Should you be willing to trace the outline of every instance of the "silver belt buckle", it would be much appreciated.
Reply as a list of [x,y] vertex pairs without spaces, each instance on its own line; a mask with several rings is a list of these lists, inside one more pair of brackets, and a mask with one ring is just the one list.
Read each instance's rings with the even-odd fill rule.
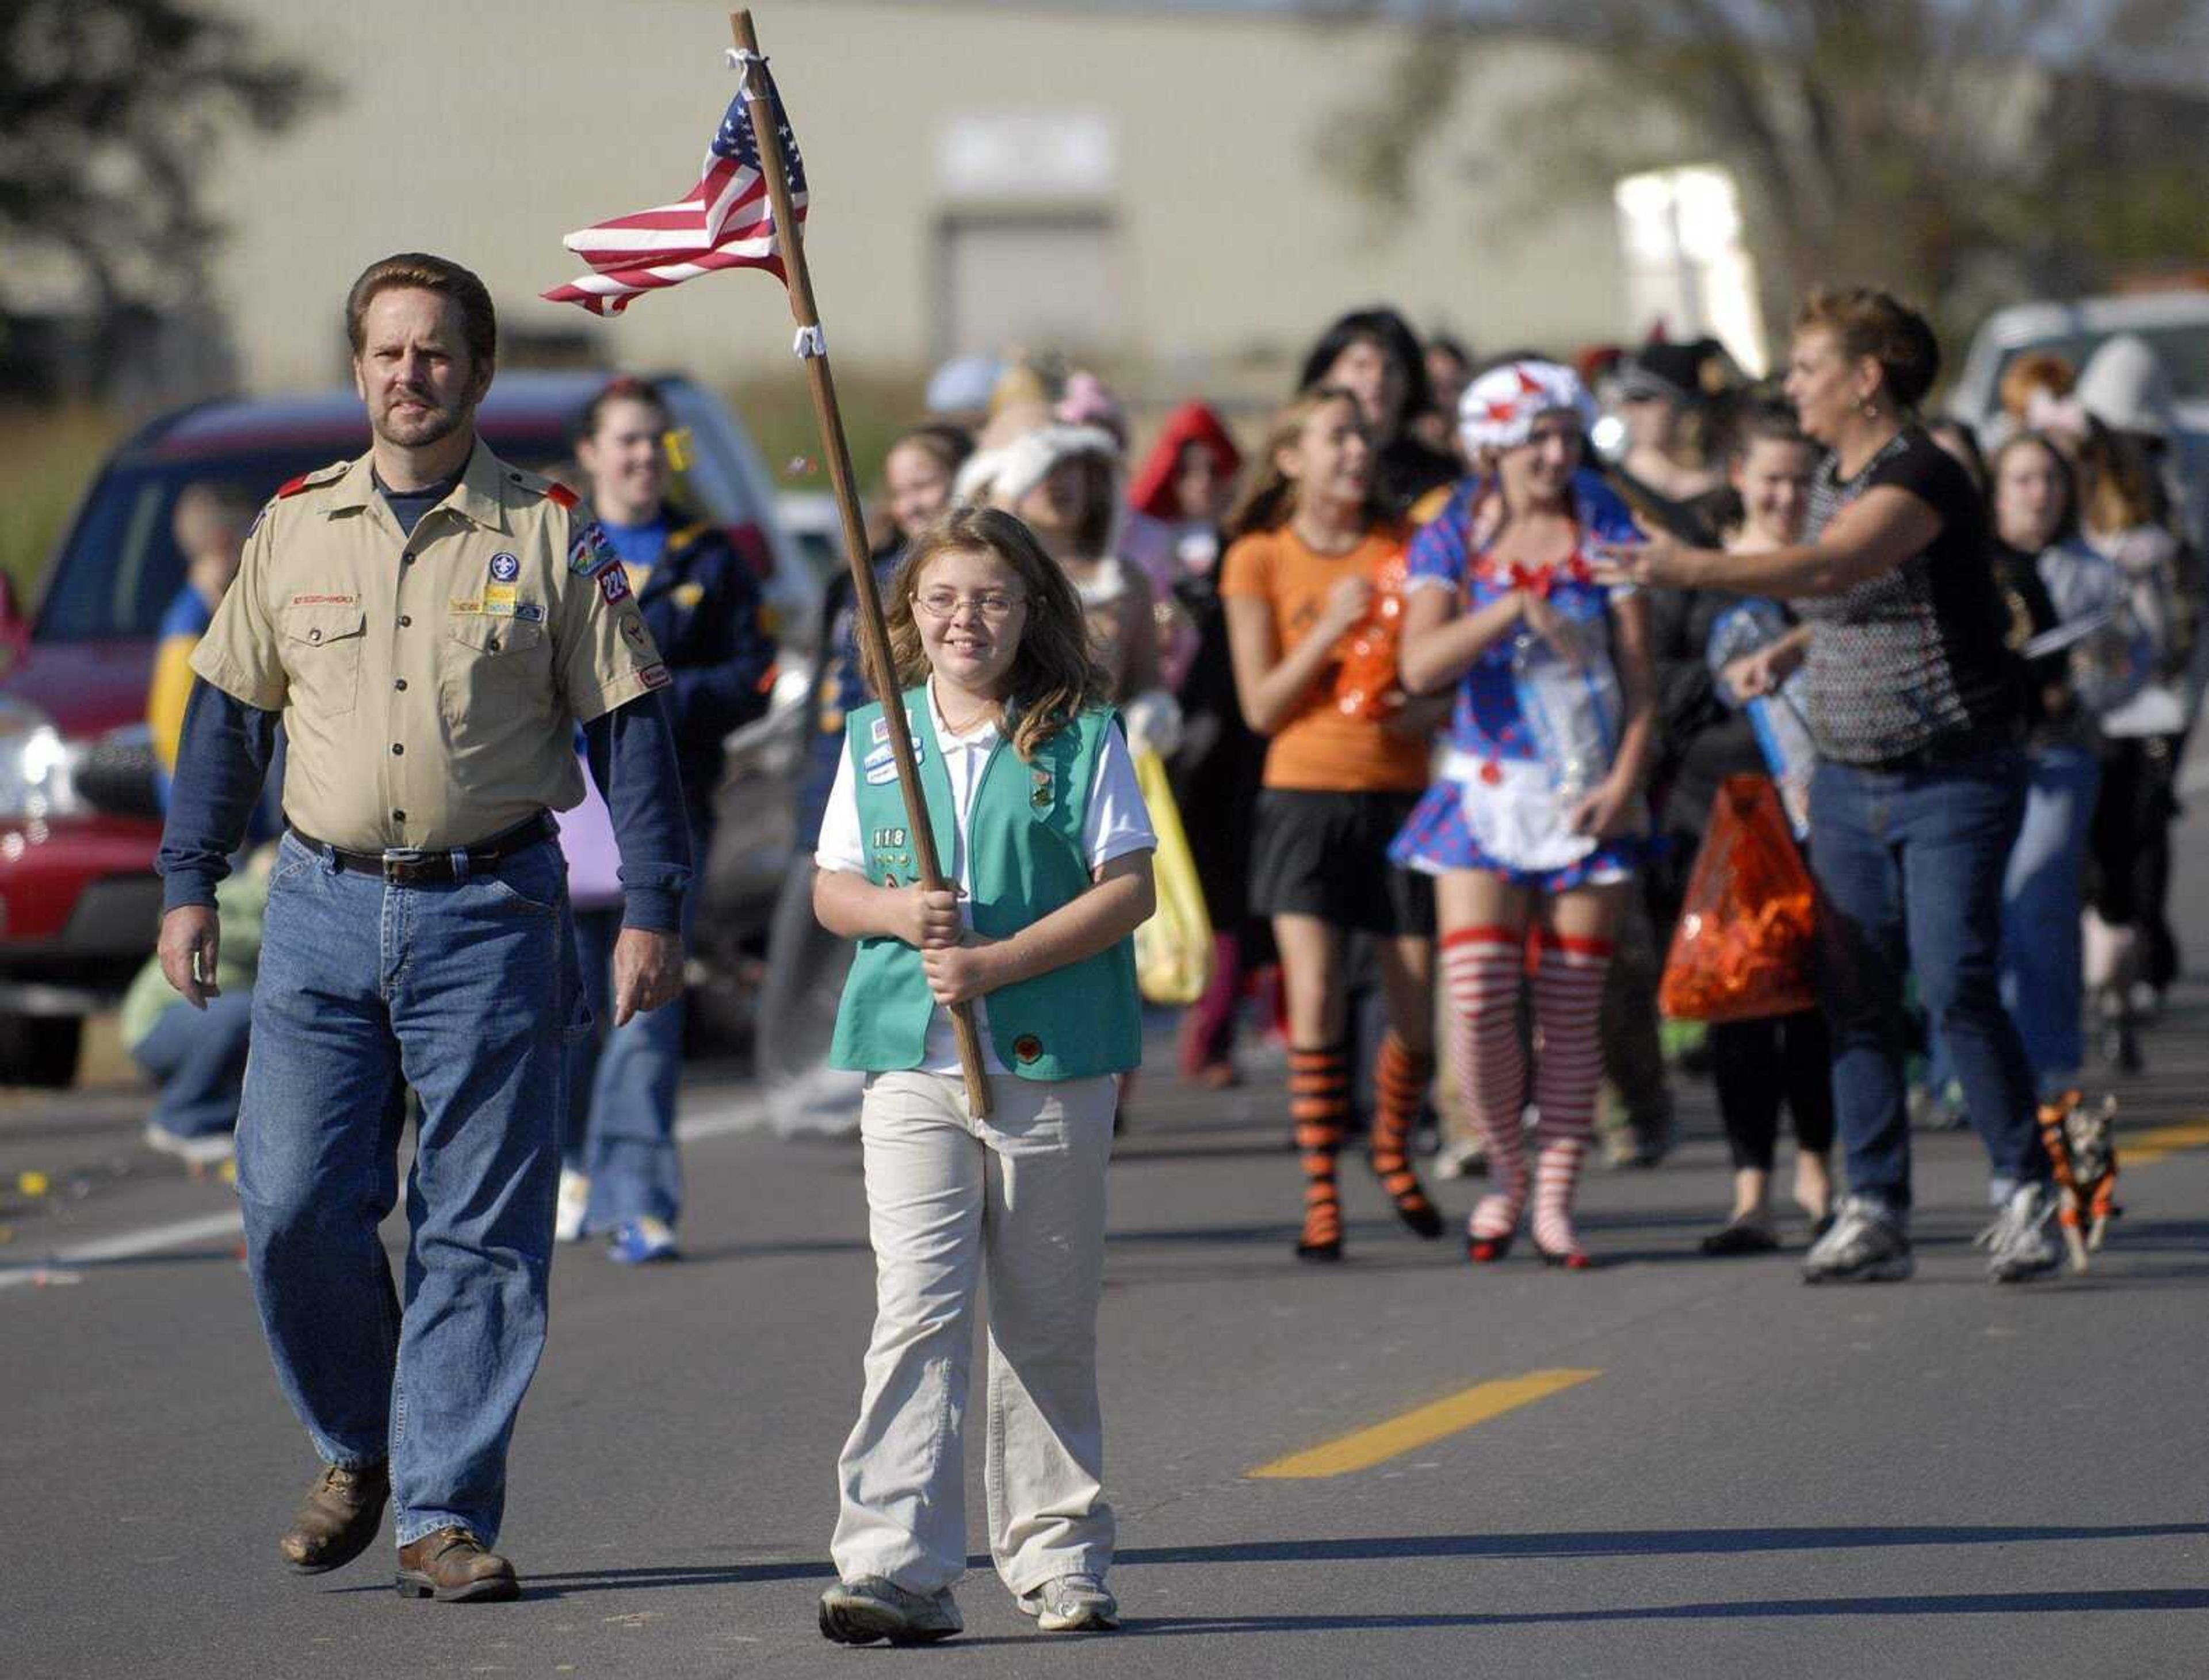
[[382,874],[387,884],[408,884],[412,872],[419,870],[430,861],[433,854],[421,848],[387,848],[382,854]]

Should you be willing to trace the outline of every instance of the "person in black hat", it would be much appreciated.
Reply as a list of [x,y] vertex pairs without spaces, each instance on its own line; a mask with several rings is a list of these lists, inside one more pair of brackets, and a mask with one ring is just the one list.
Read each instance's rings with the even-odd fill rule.
[[1693,503],[1721,490],[1724,477],[1706,449],[1713,406],[1737,382],[1731,362],[1717,340],[1703,338],[1686,343],[1652,340],[1624,359],[1620,370],[1618,396],[1631,441],[1619,467],[1645,491],[1670,503]]
[[1454,483],[1463,468],[1456,455],[1421,439],[1412,424],[1435,406],[1424,348],[1403,316],[1392,309],[1375,307],[1349,312],[1334,322],[1308,351],[1300,370],[1297,389],[1306,393],[1322,388],[1347,389],[1357,394],[1373,452],[1373,478],[1377,500],[1386,511],[1418,522],[1428,510],[1418,506],[1432,492]]

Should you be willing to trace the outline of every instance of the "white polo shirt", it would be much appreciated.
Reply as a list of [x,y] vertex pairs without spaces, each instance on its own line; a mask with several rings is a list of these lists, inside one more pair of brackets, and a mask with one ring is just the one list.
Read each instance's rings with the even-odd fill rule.
[[[1123,733],[1116,727],[1105,731],[1085,813],[1083,844],[1092,874],[1114,858],[1138,851],[1155,851],[1157,842]],[[985,768],[1000,738],[995,722],[984,720],[962,737],[951,732],[938,706],[932,678],[927,685],[931,722],[954,796],[954,857],[940,861],[960,888],[961,923],[971,930],[972,882],[967,837],[971,807]],[[868,861],[857,804],[850,752],[840,753],[835,780],[825,808],[814,861],[820,869],[866,876]],[[948,1013],[940,1006],[933,1012],[921,1066],[925,1072],[957,1074],[960,1069]],[[985,1000],[976,999],[973,1011],[985,1069],[995,1075],[1008,1072],[994,1052],[986,1020]]]

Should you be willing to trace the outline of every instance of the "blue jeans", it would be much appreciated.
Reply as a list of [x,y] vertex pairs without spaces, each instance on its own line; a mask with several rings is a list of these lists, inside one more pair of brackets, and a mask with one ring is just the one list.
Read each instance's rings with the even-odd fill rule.
[[[563,1165],[588,1175],[591,1187],[585,1222],[587,1231],[610,1231],[624,1221],[648,1216],[675,1223],[681,1210],[682,1171],[674,1133],[685,1012],[682,998],[612,1027],[611,958],[623,913],[615,908],[581,912],[576,918],[583,985],[597,1027],[574,1043],[569,1052],[569,1099],[562,1144]],[[698,888],[683,894],[682,930],[687,947],[695,920]],[[706,858],[705,843],[699,840],[693,856]]]
[[[2018,1030],[2040,1096],[2051,1099],[2074,1081],[2084,1060],[2081,913],[2082,876],[2100,771],[2096,754],[2084,747],[2067,744],[2038,748],[2027,754],[2029,780],[2021,825],[2008,856],[2003,885],[2001,981],[2002,1000]],[[1935,1091],[1944,1089],[1954,1074],[1944,1042],[1933,1034],[1930,1081]]]
[[[252,1284],[281,1387],[326,1461],[354,1466],[389,1459],[400,1545],[454,1524],[491,1545],[503,1520],[507,1446],[545,1341],[557,1170],[556,1119],[564,1099],[563,1038],[581,1011],[562,857],[551,841],[506,858],[496,874],[443,884],[403,888],[346,870],[287,834],[271,879],[238,1141],[238,1182]],[[407,1193],[408,1237],[402,1293],[395,1291],[377,1226],[397,1202],[397,1157],[410,1086],[420,1105]]]
[[1999,984],[2002,875],[2025,802],[2022,755],[2005,750],[1941,768],[1887,773],[1825,761],[1817,767],[1812,786],[1811,863],[1821,892],[1821,985],[1834,1028],[1833,1094],[1851,1190],[1901,1211],[1911,1204],[1910,1144],[1905,1100],[1905,981],[1913,971],[1929,1022],[1944,1041],[1996,1177],[2044,1182],[2049,1169],[2037,1135],[2034,1081],[2015,1027],[2001,1004]]
[[223,1135],[235,1129],[250,1042],[253,997],[251,991],[231,991],[209,1001],[204,1014],[179,1001],[170,1005],[131,1052],[135,1059],[160,1087],[150,1120],[172,1135],[187,1139]]
[[2076,1075],[2083,1062],[2081,911],[2082,880],[2089,828],[2099,780],[2099,762],[2091,748],[2064,744],[2040,749],[2030,756],[2030,784],[2020,830],[2008,858],[2003,898],[2002,992],[2043,1093],[2052,1096]]

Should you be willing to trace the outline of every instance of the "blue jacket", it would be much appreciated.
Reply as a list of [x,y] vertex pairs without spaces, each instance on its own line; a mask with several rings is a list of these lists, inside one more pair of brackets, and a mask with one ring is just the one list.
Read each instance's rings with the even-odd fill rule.
[[659,557],[650,568],[629,568],[639,609],[673,680],[664,692],[684,792],[695,823],[709,821],[712,795],[722,768],[722,743],[728,733],[765,713],[774,678],[777,650],[771,617],[753,569],[719,527],[705,522],[675,527]]

